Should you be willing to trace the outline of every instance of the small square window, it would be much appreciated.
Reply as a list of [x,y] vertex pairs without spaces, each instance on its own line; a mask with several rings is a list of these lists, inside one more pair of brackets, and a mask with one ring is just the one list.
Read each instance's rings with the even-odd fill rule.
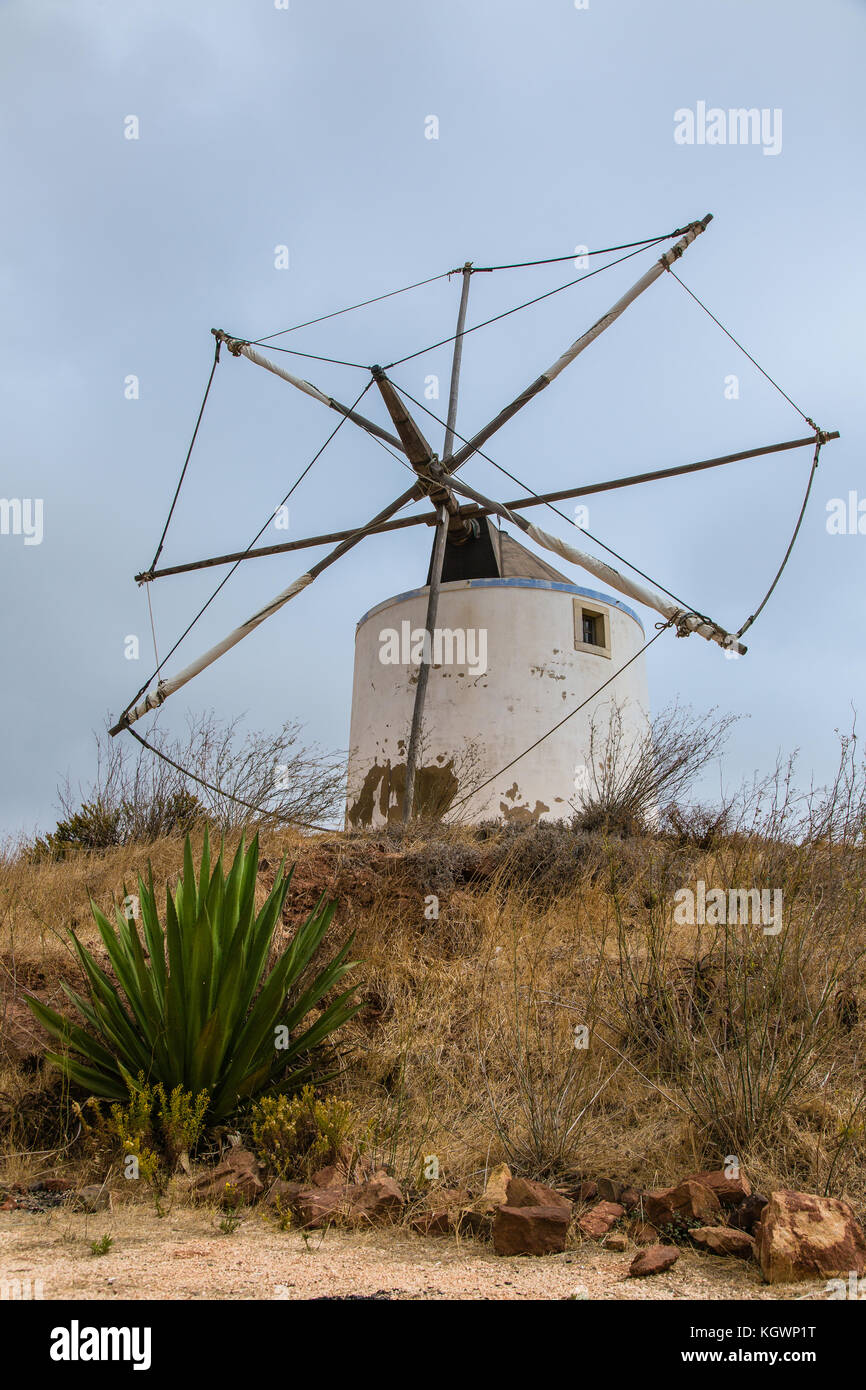
[[588,606],[578,599],[574,599],[574,644],[576,650],[586,651],[600,656],[611,657],[608,611]]

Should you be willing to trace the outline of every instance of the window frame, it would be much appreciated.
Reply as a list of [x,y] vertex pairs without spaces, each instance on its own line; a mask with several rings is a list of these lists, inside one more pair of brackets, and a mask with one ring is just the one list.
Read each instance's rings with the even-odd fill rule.
[[[610,611],[607,607],[593,604],[577,596],[573,601],[574,650],[610,659],[612,655],[611,646]],[[599,644],[588,643],[583,640],[584,618],[591,618],[602,624],[603,643]]]

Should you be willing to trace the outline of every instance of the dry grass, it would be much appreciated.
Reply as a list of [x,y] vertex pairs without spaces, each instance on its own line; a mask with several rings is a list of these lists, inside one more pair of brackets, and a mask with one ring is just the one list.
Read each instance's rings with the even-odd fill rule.
[[[581,1176],[614,1176],[647,1186],[666,1183],[735,1152],[758,1187],[791,1186],[847,1197],[861,1214],[866,1207],[864,1078],[864,856],[859,845],[826,837],[797,843],[763,826],[703,839],[687,834],[616,840],[541,826],[527,831],[419,829],[405,845],[388,836],[267,831],[261,841],[260,893],[264,899],[282,857],[298,864],[284,915],[283,938],[323,891],[339,900],[334,939],[356,930],[359,990],[367,1006],[345,1030],[346,1066],[335,1088],[357,1107],[376,1156],[406,1181],[420,1186],[424,1157],[437,1154],[444,1184],[480,1186],[489,1167],[504,1158],[524,1174],[567,1183]],[[73,1114],[58,1079],[28,1060],[20,993],[28,988],[54,998],[60,979],[76,976],[64,936],[72,926],[89,946],[98,942],[87,899],[106,909],[150,862],[157,884],[177,874],[183,857],[180,839],[164,839],[146,847],[77,855],[61,863],[31,864],[19,853],[0,863],[0,951],[3,997],[0,1121],[7,1179],[84,1162]],[[698,880],[720,887],[781,887],[785,897],[784,929],[774,937],[755,927],[680,926],[673,918],[673,894]],[[576,1047],[575,1028],[587,1028],[589,1047]]]

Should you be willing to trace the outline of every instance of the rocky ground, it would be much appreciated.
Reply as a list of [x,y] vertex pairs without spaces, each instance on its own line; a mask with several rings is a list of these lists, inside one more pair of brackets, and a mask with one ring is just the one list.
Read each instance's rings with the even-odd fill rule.
[[[159,1219],[152,1207],[130,1206],[92,1215],[68,1213],[60,1207],[40,1214],[18,1210],[0,1215],[0,1282],[41,1281],[44,1299],[236,1299],[277,1300],[329,1298],[516,1300],[576,1299],[609,1300],[762,1300],[826,1298],[825,1280],[768,1286],[755,1263],[683,1250],[673,1269],[643,1280],[628,1277],[634,1250],[620,1255],[588,1241],[561,1254],[542,1257],[501,1257],[480,1241],[412,1236],[402,1231],[340,1232],[282,1232],[260,1212],[250,1212],[230,1235],[220,1232],[221,1213],[213,1208],[180,1208]],[[94,1256],[90,1246],[107,1234],[113,1239],[107,1254]]]
[[334,1164],[315,1172],[309,1184],[269,1179],[251,1152],[235,1146],[220,1163],[186,1179],[182,1187],[147,1202],[102,1184],[75,1188],[60,1179],[6,1187],[0,1207],[0,1297],[127,1299],[594,1299],[733,1300],[828,1297],[830,1275],[866,1270],[866,1240],[850,1209],[841,1201],[782,1190],[767,1198],[753,1193],[746,1179],[720,1170],[693,1175],[672,1187],[641,1192],[611,1182],[582,1184],[572,1198],[535,1181],[513,1177],[504,1163],[492,1171],[482,1194],[437,1187],[416,1207],[387,1172]]

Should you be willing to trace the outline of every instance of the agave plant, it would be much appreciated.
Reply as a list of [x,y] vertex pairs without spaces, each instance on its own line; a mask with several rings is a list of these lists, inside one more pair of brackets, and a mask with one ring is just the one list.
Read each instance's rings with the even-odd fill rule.
[[347,961],[352,936],[325,967],[308,978],[304,974],[330,923],[336,906],[321,899],[268,972],[267,967],[274,935],[292,876],[281,864],[272,892],[257,915],[254,903],[259,850],[257,836],[247,848],[242,841],[227,877],[219,855],[213,867],[207,833],[197,883],[189,837],[185,841],[183,873],[174,891],[166,887],[165,927],[160,922],[151,869],[148,885],[137,879],[142,941],[134,913],[116,908],[116,926],[90,902],[119,990],[72,931],[72,941],[89,986],[89,1000],[64,983],[62,987],[86,1025],[82,1026],[31,997],[26,1000],[35,1016],[64,1049],[46,1054],[70,1079],[100,1098],[126,1100],[138,1074],[168,1089],[180,1085],[194,1094],[206,1089],[211,1097],[210,1120],[225,1119],[242,1099],[268,1089],[292,1092],[311,1079],[323,1080],[315,1052],[321,1043],[362,1007],[351,1000],[351,988],[339,994],[308,1024],[307,1015],[356,963]]

